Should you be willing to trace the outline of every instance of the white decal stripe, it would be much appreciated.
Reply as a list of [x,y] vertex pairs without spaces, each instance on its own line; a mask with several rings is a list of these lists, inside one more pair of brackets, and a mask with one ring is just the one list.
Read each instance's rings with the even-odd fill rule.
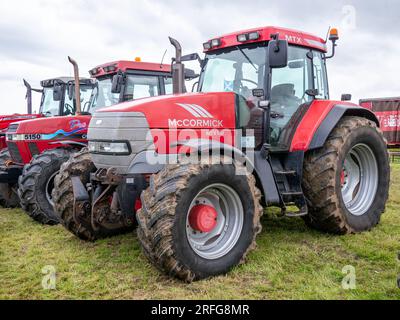
[[200,111],[202,110],[199,110],[192,105],[190,104],[185,104],[186,107],[192,110],[192,112],[196,113],[198,118],[201,118],[206,116]]
[[196,105],[192,104],[189,106],[194,109],[197,112],[203,117],[205,118],[209,118],[209,114],[208,116],[207,113],[200,107]]
[[186,111],[190,113],[195,117],[200,118],[201,116],[191,108],[188,105],[184,104],[176,104],[178,105],[185,109]]
[[198,105],[193,105],[200,109],[210,118],[214,118],[215,117],[204,108]]

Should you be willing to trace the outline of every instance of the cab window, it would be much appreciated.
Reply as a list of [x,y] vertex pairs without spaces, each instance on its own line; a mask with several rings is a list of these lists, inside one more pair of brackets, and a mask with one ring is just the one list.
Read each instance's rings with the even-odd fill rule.
[[315,98],[322,99],[329,99],[329,94],[327,76],[325,60],[323,54],[320,52],[315,52],[314,50],[313,55],[313,68],[314,84],[314,88],[318,90],[318,94]]
[[128,74],[126,81],[124,96],[125,101],[129,100],[133,100],[142,98],[158,96],[159,94],[159,80],[158,76],[129,75]]

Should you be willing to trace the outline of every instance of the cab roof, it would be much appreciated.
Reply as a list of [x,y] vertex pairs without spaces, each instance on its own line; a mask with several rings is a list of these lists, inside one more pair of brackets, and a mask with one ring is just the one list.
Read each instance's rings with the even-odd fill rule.
[[125,72],[128,70],[134,70],[158,72],[167,73],[171,74],[171,66],[166,64],[162,64],[145,62],[127,61],[122,60],[116,61],[100,65],[96,67],[89,71],[90,75],[97,78],[106,75],[111,75],[116,73],[119,71]]
[[[55,83],[60,84],[65,84],[74,83],[75,81],[76,80],[72,77],[55,77],[57,78],[53,78],[41,81],[41,86],[44,87],[53,87]],[[85,84],[89,85],[93,83],[93,80],[89,78],[80,78],[80,83],[84,85]]]
[[[271,35],[279,34],[279,39],[288,40],[289,44],[312,48],[313,49],[317,49],[323,52],[327,53],[327,46],[325,40],[312,34],[300,31],[284,28],[272,26],[265,26],[267,27],[262,27],[245,30],[240,31],[231,33],[218,37],[210,39],[208,43],[209,43],[213,40],[220,39],[220,45],[208,49],[204,48],[204,53],[210,52],[221,49],[245,44],[262,42],[272,40]],[[238,36],[245,34],[255,33],[258,32],[259,36],[257,40],[250,40],[243,42],[238,42]]]

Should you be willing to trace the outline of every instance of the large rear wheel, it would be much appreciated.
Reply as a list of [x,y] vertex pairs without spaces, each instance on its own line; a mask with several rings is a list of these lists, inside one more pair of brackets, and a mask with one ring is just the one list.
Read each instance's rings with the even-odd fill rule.
[[[15,208],[19,206],[20,204],[19,198],[17,192],[17,185],[15,184],[4,183],[0,183],[0,205],[5,208]],[[12,159],[7,148],[0,151],[0,170],[2,169],[1,168],[5,167],[7,161]]]
[[214,164],[204,164],[198,165],[186,164],[166,166],[160,173],[152,177],[150,186],[142,195],[142,209],[137,213],[139,223],[138,236],[145,254],[154,265],[159,269],[170,275],[189,282],[227,273],[231,268],[245,261],[248,252],[256,246],[255,241],[256,237],[261,231],[260,218],[264,209],[260,206],[261,192],[256,188],[254,175],[237,175],[236,166],[213,161]]
[[22,174],[19,178],[19,186],[18,193],[21,200],[22,207],[31,218],[43,224],[55,225],[61,221],[54,211],[53,204],[52,191],[54,187],[54,180],[59,171],[62,164],[68,160],[71,154],[72,150],[62,149],[54,149],[52,150],[48,150],[33,158],[31,162],[25,166]]
[[374,122],[364,118],[356,117],[346,117],[340,121],[327,140],[323,148],[311,152],[306,156],[304,170],[303,184],[306,197],[310,203],[310,214],[305,219],[308,225],[319,230],[339,234],[356,233],[371,230],[379,223],[388,198],[390,177],[390,170],[387,146],[382,134]]

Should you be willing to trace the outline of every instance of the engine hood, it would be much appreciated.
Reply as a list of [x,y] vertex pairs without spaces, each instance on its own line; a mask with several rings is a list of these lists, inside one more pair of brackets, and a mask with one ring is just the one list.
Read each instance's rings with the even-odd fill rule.
[[119,113],[128,113],[137,112],[141,113],[145,116],[150,128],[158,128],[163,129],[167,128],[188,129],[222,129],[235,128],[236,124],[235,106],[236,94],[232,92],[218,92],[214,93],[192,93],[177,95],[172,95],[141,99],[133,101],[122,103],[108,108],[102,109],[97,112],[99,115],[106,112]]
[[11,115],[0,115],[0,130],[8,128],[9,124],[16,122],[34,119],[42,117],[42,115],[38,114],[15,114]]
[[76,133],[81,132],[87,131],[88,125],[92,116],[84,116],[73,116],[57,117],[43,118],[18,122],[19,125],[16,134],[54,134],[66,136]]

